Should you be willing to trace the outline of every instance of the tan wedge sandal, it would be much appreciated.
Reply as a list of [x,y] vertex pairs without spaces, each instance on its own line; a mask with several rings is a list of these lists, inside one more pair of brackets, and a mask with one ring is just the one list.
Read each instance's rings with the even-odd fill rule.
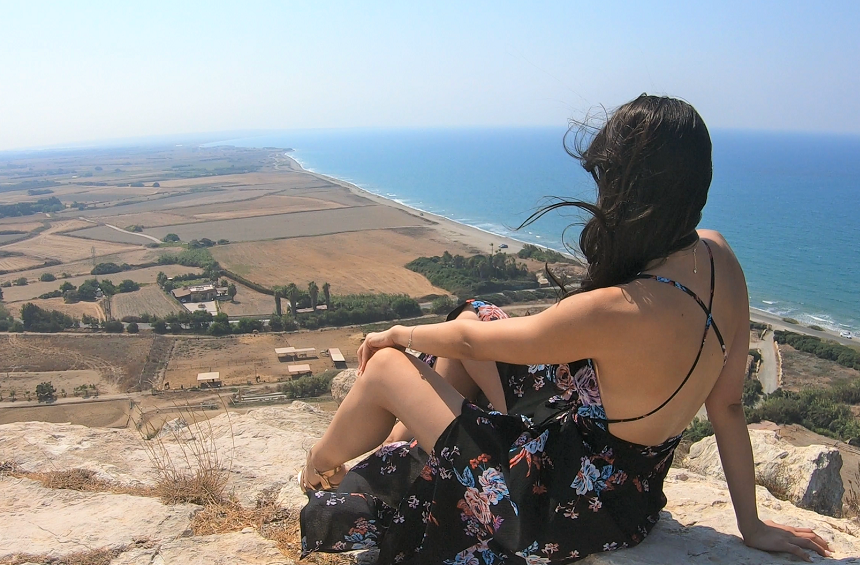
[[[339,486],[342,479],[335,482],[330,479],[337,475],[343,469],[343,465],[339,465],[333,469],[328,471],[320,472],[312,465],[311,460],[312,450],[309,450],[305,466],[299,473],[297,479],[301,488],[307,493],[313,491],[336,491]],[[314,475],[318,480],[318,482],[310,482]]]

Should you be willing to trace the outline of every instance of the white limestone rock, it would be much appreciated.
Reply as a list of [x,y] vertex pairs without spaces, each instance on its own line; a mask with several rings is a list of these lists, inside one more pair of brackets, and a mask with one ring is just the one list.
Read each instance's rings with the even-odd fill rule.
[[113,549],[123,547],[140,539],[171,540],[190,535],[190,520],[201,507],[188,504],[166,506],[153,498],[106,493],[84,492],[62,489],[49,489],[34,481],[7,477],[0,478],[0,562],[7,560],[14,554],[23,553],[57,558],[72,553],[95,549]]
[[275,542],[264,538],[251,528],[247,528],[241,532],[176,539],[159,544],[155,547],[135,549],[121,554],[111,561],[110,565],[168,565],[172,564],[193,565],[294,565],[294,561],[287,559],[277,548]]
[[[749,433],[755,461],[757,482],[784,492],[789,500],[801,507],[831,516],[841,516],[844,488],[841,476],[842,456],[836,448],[819,445],[795,447],[780,439],[776,431],[750,429]],[[710,436],[692,445],[685,464],[691,471],[722,479],[724,475],[714,436]]]
[[354,384],[357,377],[357,369],[346,369],[337,374],[332,381],[331,386],[331,393],[334,400],[335,400],[339,406],[347,394]]

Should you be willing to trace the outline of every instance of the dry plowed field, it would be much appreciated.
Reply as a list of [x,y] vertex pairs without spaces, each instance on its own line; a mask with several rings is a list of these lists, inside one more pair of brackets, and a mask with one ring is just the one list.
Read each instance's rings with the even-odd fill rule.
[[20,318],[20,310],[23,305],[27,303],[31,303],[45,310],[55,310],[80,320],[84,314],[104,321],[105,316],[100,302],[80,302],[72,304],[65,304],[62,298],[53,298],[49,299],[36,299],[11,302],[7,302],[8,309]]
[[[62,403],[4,410],[0,410],[0,424],[16,422],[39,421],[61,423],[68,423],[92,427],[106,427],[125,428],[128,423],[129,403],[126,399],[110,401],[95,401],[91,400],[73,404],[66,404]],[[19,398],[23,400],[24,396],[19,393]],[[11,406],[4,402],[1,406]]]
[[9,271],[10,273],[0,278],[3,281],[16,279],[23,275],[19,273],[15,273],[13,277],[11,271],[18,271],[32,268],[43,264],[45,260],[27,256],[13,256],[11,257],[0,257],[0,271]]
[[159,227],[145,230],[146,234],[162,238],[168,233],[176,233],[184,241],[206,237],[213,239],[224,238],[236,242],[312,236],[384,228],[428,226],[428,221],[396,208],[376,205],[338,208],[327,210],[299,212],[251,218],[224,220]]
[[13,369],[20,372],[45,371],[89,370],[97,371],[105,384],[115,386],[122,391],[137,385],[154,338],[150,336],[114,336],[102,334],[84,335],[64,335],[0,334],[0,370]]
[[[237,288],[237,292],[234,302],[226,301],[221,301],[219,305],[220,311],[232,317],[263,315],[269,315],[275,311],[275,306],[274,297],[256,291],[238,283],[234,283]],[[289,302],[283,302],[282,305]]]
[[201,207],[183,208],[178,211],[183,214],[199,220],[217,220],[271,215],[314,210],[321,210],[344,207],[342,204],[309,197],[271,195],[240,203],[216,204]]
[[52,259],[60,261],[72,261],[84,259],[91,256],[93,246],[97,257],[134,250],[137,246],[116,244],[101,241],[87,240],[59,235],[50,235],[40,234],[33,238],[21,242],[3,246],[2,250],[21,252],[29,256],[44,259]]
[[[0,282],[8,280],[14,280],[22,276],[31,281],[37,281],[43,272],[51,273],[60,280],[62,272],[74,276],[89,275],[93,267],[91,259],[84,259],[50,267],[41,267],[4,275],[0,275]],[[172,250],[168,248],[148,249],[139,247],[132,251],[97,258],[97,262],[112,262],[118,264],[127,263],[131,265],[156,262],[159,256]],[[188,267],[189,271],[194,269]]]
[[132,214],[121,214],[101,217],[98,219],[124,229],[133,225],[140,225],[146,227],[163,226],[186,222],[190,219],[186,217],[175,213],[167,212],[143,212]]
[[178,313],[183,311],[183,307],[154,284],[142,288],[138,291],[127,293],[117,294],[111,298],[111,311],[113,318],[118,320],[128,316],[139,316],[147,314],[163,317],[172,313]]
[[26,217],[5,218],[0,219],[0,230],[12,230],[28,232],[43,226],[43,222],[39,221],[33,221],[31,216]]
[[401,230],[379,230],[296,239],[234,244],[212,248],[212,253],[222,266],[253,281],[270,287],[294,282],[303,288],[312,280],[321,286],[326,281],[330,283],[332,294],[343,294],[371,292],[404,293],[417,297],[432,294],[446,294],[444,290],[433,286],[423,276],[404,268],[405,264],[420,256],[441,255],[446,249],[453,254],[468,252],[467,248],[439,241],[435,230],[424,228]]

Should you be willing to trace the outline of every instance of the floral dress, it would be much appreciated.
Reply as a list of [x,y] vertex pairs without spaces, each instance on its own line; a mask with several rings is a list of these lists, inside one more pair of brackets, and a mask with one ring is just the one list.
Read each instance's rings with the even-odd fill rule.
[[[303,557],[313,551],[334,552],[379,547],[379,563],[482,565],[505,563],[545,564],[570,562],[593,553],[635,546],[649,534],[667,500],[661,488],[681,436],[673,437],[657,446],[643,446],[620,440],[609,433],[592,361],[583,360],[568,364],[523,366],[497,363],[510,413],[505,415],[464,399],[461,413],[440,437],[429,455],[413,441],[388,444],[351,469],[336,492],[313,491],[301,513]],[[498,307],[474,300],[469,303],[483,321],[507,317]]]

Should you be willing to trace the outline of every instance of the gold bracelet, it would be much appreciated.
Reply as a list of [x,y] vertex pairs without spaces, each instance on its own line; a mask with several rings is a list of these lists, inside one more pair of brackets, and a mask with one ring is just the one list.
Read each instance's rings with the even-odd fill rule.
[[415,327],[416,326],[413,326],[410,332],[410,334],[408,342],[406,346],[406,349],[411,349]]

